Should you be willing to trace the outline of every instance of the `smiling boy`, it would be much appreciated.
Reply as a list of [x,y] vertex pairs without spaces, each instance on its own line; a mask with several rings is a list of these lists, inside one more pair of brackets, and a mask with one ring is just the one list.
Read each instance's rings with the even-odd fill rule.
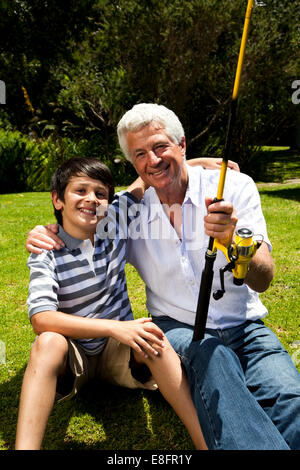
[[[97,232],[98,221],[104,216],[107,205],[111,202],[119,215],[119,201],[126,199],[128,210],[143,189],[138,181],[120,196],[114,196],[114,186],[110,171],[99,160],[88,158],[75,158],[67,161],[55,173],[52,180],[52,200],[59,226],[58,236],[64,241],[64,247],[59,250],[43,251],[39,254],[32,254],[29,259],[30,279],[28,303],[30,320],[37,337],[32,347],[22,386],[16,441],[16,449],[40,449],[49,415],[55,400],[70,399],[89,378],[96,377],[116,385],[132,388],[159,389],[186,426],[197,449],[206,449],[196,412],[191,399],[188,385],[178,357],[159,328],[148,318],[133,319],[130,303],[128,298],[125,274],[126,252],[126,239],[118,236],[118,226],[113,239],[108,237],[102,238]],[[115,219],[118,225],[121,217]]]
[[[96,212],[98,206],[107,206],[109,198],[109,188],[101,182],[82,174],[81,176],[72,177],[66,188],[64,198],[57,194],[57,191],[53,191],[52,198],[56,211],[62,211],[64,220],[63,226],[65,231],[72,234],[75,238],[82,239],[90,239],[93,244],[98,219]],[[86,199],[85,196],[91,192],[92,196]]]

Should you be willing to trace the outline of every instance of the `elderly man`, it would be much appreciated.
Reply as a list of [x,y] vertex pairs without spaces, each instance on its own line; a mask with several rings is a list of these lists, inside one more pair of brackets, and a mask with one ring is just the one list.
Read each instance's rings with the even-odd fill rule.
[[[139,175],[150,188],[146,192],[140,209],[139,230],[140,236],[134,236],[129,242],[128,261],[135,266],[146,285],[148,309],[157,325],[163,330],[180,357],[187,373],[192,395],[209,449],[300,449],[300,375],[277,338],[261,321],[267,312],[257,293],[266,291],[272,279],[274,267],[270,252],[271,248],[257,190],[254,183],[248,176],[232,171],[228,172],[223,202],[211,203],[217,192],[219,172],[185,165],[186,142],[183,128],[176,115],[165,107],[153,104],[138,104],[125,114],[118,124],[118,134],[120,145],[127,159],[131,161]],[[201,275],[209,236],[220,239],[223,243],[230,243],[236,226],[245,226],[264,236],[264,241],[252,260],[243,286],[234,286],[229,274],[225,277],[226,293],[222,300],[216,301],[212,299],[208,314],[207,328],[204,340],[193,342],[192,337]],[[216,270],[226,263],[225,255],[217,253]],[[214,283],[217,289],[219,281],[217,276]]]
[[[261,321],[268,312],[257,295],[267,289],[273,277],[273,263],[270,253],[271,248],[257,190],[254,183],[248,176],[232,171],[228,172],[223,202],[212,203],[217,191],[219,171],[186,165],[185,158],[186,145],[184,131],[176,115],[165,107],[153,104],[138,104],[125,114],[118,124],[118,135],[121,148],[147,186],[150,186],[136,210],[137,218],[132,222],[128,244],[127,260],[135,266],[146,285],[147,307],[154,321],[164,332],[179,356],[186,371],[192,396],[208,449],[300,449],[300,375],[277,338]],[[243,286],[234,286],[230,273],[225,274],[226,293],[222,300],[211,300],[205,337],[202,341],[192,341],[201,274],[203,269],[209,235],[228,245],[231,241],[235,228],[242,225],[264,236],[264,241],[252,260]],[[27,241],[27,249],[33,252],[33,245],[43,247],[50,239],[40,234],[39,229],[33,230]],[[216,271],[226,263],[225,256],[220,251],[215,262]],[[217,275],[212,289],[220,288]],[[54,243],[59,241],[53,233]]]

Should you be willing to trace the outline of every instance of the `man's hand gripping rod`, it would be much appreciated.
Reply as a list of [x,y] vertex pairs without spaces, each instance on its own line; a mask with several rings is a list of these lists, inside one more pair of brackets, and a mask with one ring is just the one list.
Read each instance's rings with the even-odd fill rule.
[[[209,240],[209,245],[205,257],[205,265],[202,274],[196,314],[193,341],[202,340],[204,336],[210,299],[213,277],[213,267],[218,248],[222,250],[229,262],[220,272],[221,282],[221,290],[215,292],[214,297],[216,300],[222,297],[225,291],[224,286],[224,272],[228,270],[232,270],[234,275],[234,284],[242,285],[247,272],[248,265],[262,242],[253,242],[252,237],[252,232],[247,229],[241,229],[237,232],[235,242],[228,249],[211,236]],[[245,52],[254,0],[248,0],[243,31],[236,73],[231,102],[224,153],[222,162],[219,182],[217,196],[214,202],[223,201],[223,194],[233,131],[236,117],[237,103]]]

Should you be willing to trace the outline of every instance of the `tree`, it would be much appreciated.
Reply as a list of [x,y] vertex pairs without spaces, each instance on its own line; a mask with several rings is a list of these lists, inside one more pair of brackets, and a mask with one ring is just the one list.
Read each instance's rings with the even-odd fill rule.
[[[213,155],[220,153],[225,137],[228,109],[241,39],[246,3],[239,0],[228,1],[225,11],[222,2],[197,0],[184,1],[174,0],[171,4],[168,0],[135,1],[115,0],[98,4],[94,19],[98,29],[82,44],[77,72],[65,83],[59,101],[105,135],[110,142],[120,115],[136,102],[153,101],[165,104],[173,109],[182,119],[188,137],[190,157],[204,152]],[[297,40],[297,5],[293,2],[275,0],[264,8],[254,9],[246,54],[238,118],[232,156],[242,164],[249,159],[249,149],[264,143],[274,143],[296,119],[297,109],[291,104],[290,93],[291,79],[299,69],[299,46]],[[74,107],[74,93],[78,98]]]
[[[232,0],[226,3],[214,0],[99,0],[80,2],[70,0],[66,3],[39,1],[15,1],[10,14],[17,8],[19,25],[15,32],[22,41],[11,48],[15,61],[8,55],[9,71],[17,76],[18,89],[25,77],[34,106],[37,102],[41,109],[40,122],[47,123],[49,129],[56,129],[57,134],[87,141],[87,153],[100,155],[114,166],[114,160],[120,157],[116,136],[116,125],[123,113],[135,103],[144,101],[161,103],[173,109],[183,122],[187,137],[189,157],[202,154],[214,156],[222,153],[226,131],[228,111],[242,33],[246,4],[245,0]],[[297,3],[286,0],[266,1],[266,8],[255,8],[253,12],[243,74],[237,121],[234,136],[232,157],[241,164],[242,169],[248,166],[249,158],[259,145],[277,142],[297,120],[298,109],[291,101],[291,84],[300,69],[299,40],[299,28],[295,19],[299,13]],[[53,33],[45,18],[46,14],[52,19]],[[31,49],[31,44],[40,41],[45,43],[46,50],[39,44]],[[13,122],[24,122],[16,114],[16,106]],[[129,170],[123,166],[122,174]],[[41,16],[45,22],[38,23]],[[22,35],[18,33],[20,26]]]
[[[7,89],[7,106],[6,111],[15,126],[26,131],[26,122],[35,115],[36,108],[47,115],[49,111],[48,102],[55,98],[60,86],[51,70],[63,61],[72,60],[71,46],[81,41],[84,28],[88,25],[90,20],[88,16],[95,1],[89,0],[83,0],[79,2],[75,0],[67,0],[63,2],[56,0],[49,2],[45,0],[2,0],[0,4],[0,28],[2,35],[2,40],[0,45],[1,63],[0,67],[1,79],[5,81]],[[33,108],[28,107],[29,100]],[[26,105],[26,92],[28,96]]]

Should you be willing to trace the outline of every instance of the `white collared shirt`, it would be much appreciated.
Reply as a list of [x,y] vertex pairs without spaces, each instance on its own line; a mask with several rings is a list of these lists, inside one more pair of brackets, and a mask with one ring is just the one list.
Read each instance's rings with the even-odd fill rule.
[[[205,197],[216,197],[220,173],[216,170],[204,170],[200,167],[187,166],[189,179],[186,193],[182,208],[182,241],[171,224],[153,187],[147,190],[141,205],[140,216],[131,233],[132,238],[129,242],[127,260],[135,266],[146,285],[147,307],[152,316],[168,316],[188,324],[194,325],[202,271],[204,267],[209,238],[205,233],[203,218],[206,213]],[[245,285],[241,286],[234,286],[232,272],[225,274],[225,293],[222,299],[216,301],[211,297],[208,315],[207,327],[222,329],[238,325],[250,319],[254,320],[262,318],[267,314],[267,310],[260,300],[258,294]],[[246,175],[228,170],[224,190],[224,199],[232,202],[236,210],[238,218],[238,227],[246,227],[253,230],[254,234],[261,234],[267,244],[271,247],[257,189],[252,179]],[[214,266],[214,278],[212,292],[220,288],[219,269],[227,264],[226,256],[219,249]]]

